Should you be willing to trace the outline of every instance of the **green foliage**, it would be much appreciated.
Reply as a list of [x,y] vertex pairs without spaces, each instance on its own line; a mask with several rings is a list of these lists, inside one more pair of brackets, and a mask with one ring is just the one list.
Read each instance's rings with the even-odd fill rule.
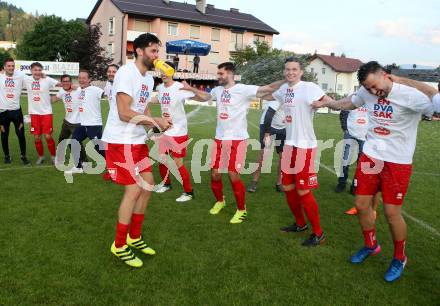
[[[303,55],[295,54],[296,53],[277,49],[271,49],[269,45],[265,42],[255,42],[253,46],[248,46],[234,55],[232,59],[237,66],[237,72],[241,74],[243,83],[259,85],[264,85],[278,80],[283,79],[284,61],[287,57],[294,56],[298,58],[302,63],[305,68],[308,64],[308,58],[311,56],[307,54]],[[315,75],[305,71],[304,73],[303,80],[310,81],[316,81]]]
[[15,6],[6,2],[0,1],[0,40],[13,41],[17,41],[21,39],[24,33],[33,27],[37,21],[38,17],[25,13],[22,9]]
[[9,53],[11,52],[5,51],[7,50],[0,49],[0,67],[4,67],[3,66],[4,61],[8,58],[10,58],[13,56]]
[[99,40],[101,35],[100,26],[89,26],[82,22],[77,20],[66,21],[59,17],[55,16],[43,16],[31,31],[27,32],[17,46],[18,55],[19,59],[46,61],[58,61],[79,62],[81,67],[90,71],[92,78],[97,79],[102,79],[105,75],[105,69],[111,60],[104,57],[104,49],[100,47]]

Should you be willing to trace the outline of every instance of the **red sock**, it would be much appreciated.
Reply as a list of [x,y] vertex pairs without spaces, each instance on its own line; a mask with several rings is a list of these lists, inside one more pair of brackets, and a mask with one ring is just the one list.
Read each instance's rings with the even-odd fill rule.
[[296,190],[292,190],[290,191],[286,191],[285,193],[288,205],[295,218],[296,222],[298,226],[302,227],[306,225],[306,220],[305,220],[300,200],[299,196]]
[[373,229],[363,231],[364,240],[365,246],[371,249],[375,248],[377,245],[376,235],[376,231],[373,227]]
[[144,219],[144,214],[132,214],[131,222],[130,227],[130,238],[135,239],[140,238],[141,236],[142,227]]
[[48,149],[51,155],[51,156],[55,156],[56,154],[55,142],[53,138],[52,137],[46,140],[47,142]]
[[44,152],[42,140],[40,139],[36,139],[35,142],[35,146],[39,157],[44,156]]
[[400,261],[404,261],[406,259],[405,250],[406,240],[402,240],[400,241],[394,241],[394,258],[400,260]]
[[211,188],[217,201],[221,202],[222,201],[224,200],[223,191],[223,184],[221,179],[217,181],[211,180]]
[[126,245],[126,238],[128,233],[129,227],[129,225],[127,224],[123,224],[118,222],[117,225],[115,239],[115,245],[118,249],[119,248],[125,245]]
[[246,192],[245,187],[242,181],[240,180],[236,180],[238,181],[232,181],[231,183],[234,194],[236,201],[238,210],[246,210],[245,203],[245,194]]
[[159,166],[159,171],[163,181],[164,180],[165,180],[165,184],[168,185],[172,184],[171,183],[168,167],[164,164],[160,163]]
[[312,225],[312,229],[314,234],[318,236],[321,236],[323,232],[320,225],[320,219],[318,205],[315,198],[314,197],[312,191],[303,196],[300,196],[300,201],[307,217]]
[[190,175],[188,171],[184,165],[182,165],[178,170],[181,176],[184,190],[186,193],[190,193],[193,190],[191,182]]

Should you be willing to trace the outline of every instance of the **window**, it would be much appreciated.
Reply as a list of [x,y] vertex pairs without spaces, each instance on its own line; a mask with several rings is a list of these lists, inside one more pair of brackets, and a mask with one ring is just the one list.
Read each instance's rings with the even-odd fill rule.
[[243,33],[240,33],[232,32],[231,42],[233,43],[234,47],[235,50],[239,50],[243,49]]
[[342,91],[343,89],[343,85],[342,84],[338,84],[337,87],[337,91]]
[[212,28],[211,36],[211,40],[214,41],[220,41],[220,36],[221,30],[218,28]]
[[260,35],[256,34],[254,36],[254,42],[263,42],[265,41],[265,37],[264,35]]
[[168,35],[173,36],[177,36],[178,34],[178,24],[176,23],[169,22],[168,25]]
[[148,21],[139,19],[135,19],[134,22],[134,31],[137,31],[146,33],[150,32],[150,24]]
[[326,72],[326,68],[322,68],[322,73],[324,76]]
[[359,86],[354,86],[354,92],[357,92],[359,90]]
[[199,39],[200,37],[200,26],[192,25],[190,27],[190,38],[192,38]]
[[115,35],[115,17],[111,17],[109,18],[108,27],[108,34],[111,35]]
[[328,90],[328,84],[326,83],[322,83],[322,86],[321,86],[324,91]]
[[216,65],[220,64],[220,56],[219,52],[211,51],[209,55],[209,58],[210,64],[214,64]]
[[313,74],[314,74],[314,68],[311,68],[310,72]]
[[112,43],[108,43],[110,44],[107,44],[106,54],[108,58],[112,58],[112,57],[114,53],[114,44]]

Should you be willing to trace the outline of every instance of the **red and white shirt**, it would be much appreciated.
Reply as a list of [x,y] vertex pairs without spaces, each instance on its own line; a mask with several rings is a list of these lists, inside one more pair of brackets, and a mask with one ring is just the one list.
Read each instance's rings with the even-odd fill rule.
[[363,86],[352,98],[352,102],[356,107],[364,106],[368,109],[369,125],[366,140],[363,151],[370,157],[389,162],[401,164],[411,164],[415,150],[418,124],[421,119],[421,114],[430,115],[433,113],[433,105],[428,97],[419,91],[411,87],[400,84],[394,83],[389,96],[383,99],[371,94]]
[[23,73],[16,70],[11,78],[5,74],[0,74],[0,110],[16,110],[20,109],[20,98],[23,87],[23,81],[26,75]]
[[73,124],[80,124],[79,105],[80,107],[79,102],[76,96],[76,91],[73,90],[69,91],[65,91],[64,89],[60,89],[56,96],[57,98],[62,100],[65,108],[65,120],[70,123]]
[[317,147],[317,140],[314,132],[313,119],[315,110],[312,107],[312,103],[323,98],[325,94],[323,90],[317,85],[315,83],[301,81],[290,88],[287,83],[282,85],[272,96],[281,103],[284,109],[286,126],[286,139],[285,143],[290,146],[294,146],[300,148],[313,148]]
[[363,106],[353,110],[351,110],[347,118],[347,128],[350,135],[355,138],[364,141],[366,140],[366,136],[368,129],[368,109]]
[[119,144],[144,144],[147,138],[147,134],[143,126],[130,123],[120,120],[117,107],[116,97],[118,93],[124,93],[128,95],[133,99],[130,107],[134,111],[140,114],[144,113],[151,99],[154,83],[153,77],[146,73],[142,75],[134,63],[130,63],[120,68],[116,74],[114,82],[109,114],[103,135],[102,140],[108,143]]
[[28,94],[28,113],[35,115],[43,115],[52,114],[52,108],[50,94],[50,90],[55,87],[58,81],[49,77],[42,78],[36,81],[32,76],[28,77],[26,76],[24,79],[24,86],[26,87]]
[[252,85],[237,84],[232,87],[227,89],[222,86],[215,87],[211,92],[212,99],[216,101],[217,113],[217,125],[215,138],[219,140],[241,140],[248,139],[249,135],[247,129],[247,110],[252,100],[255,99],[259,87]]
[[103,91],[101,88],[94,86],[89,86],[85,88],[77,88],[74,94],[79,104],[79,114],[80,122],[82,126],[102,126],[101,102]]
[[163,84],[159,85],[157,89],[158,91],[158,96],[157,96],[161,106],[161,112],[163,118],[171,119],[173,126],[163,134],[175,137],[188,135],[187,120],[185,110],[184,108],[185,100],[194,97],[195,94],[192,92],[180,89],[184,86],[179,82],[175,82],[169,87],[167,87]]

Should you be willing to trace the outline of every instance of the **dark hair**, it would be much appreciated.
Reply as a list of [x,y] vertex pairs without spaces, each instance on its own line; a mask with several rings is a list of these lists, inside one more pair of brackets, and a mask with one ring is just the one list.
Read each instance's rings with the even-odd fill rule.
[[438,84],[438,89],[440,92],[440,81]]
[[236,68],[234,63],[230,62],[225,62],[218,65],[218,69],[223,69],[227,71],[229,71],[235,74]]
[[90,79],[90,74],[89,70],[85,69],[81,69],[80,68],[79,73],[87,73],[87,74]]
[[174,63],[169,61],[166,61],[166,64],[170,66],[174,69],[176,69]]
[[119,70],[120,66],[119,68],[119,65],[115,64],[111,64],[106,68],[109,69],[110,67],[114,67],[116,70]]
[[9,62],[14,62],[16,61],[12,58],[6,58],[3,63],[4,64],[8,63]]
[[286,58],[284,62],[284,64],[291,63],[289,62],[294,62],[299,64],[301,70],[304,70],[304,65],[302,61],[298,58],[294,56],[289,56],[291,57]]
[[34,67],[38,67],[42,69],[43,69],[43,68],[42,64],[38,62],[35,62],[31,64],[30,68],[33,69]]
[[62,81],[64,80],[62,79],[68,78],[71,83],[72,79],[70,75],[64,74],[63,74],[60,79]]
[[145,34],[142,34],[135,39],[133,43],[135,52],[135,57],[137,57],[137,53],[136,51],[138,48],[143,49],[152,45],[153,44],[157,44],[161,45],[161,42],[158,37],[152,34],[148,33],[143,33]]
[[359,68],[357,76],[358,76],[358,80],[360,84],[363,84],[368,77],[369,74],[371,74],[375,73],[379,71],[385,71],[383,67],[376,61],[371,61],[365,64],[364,64]]

